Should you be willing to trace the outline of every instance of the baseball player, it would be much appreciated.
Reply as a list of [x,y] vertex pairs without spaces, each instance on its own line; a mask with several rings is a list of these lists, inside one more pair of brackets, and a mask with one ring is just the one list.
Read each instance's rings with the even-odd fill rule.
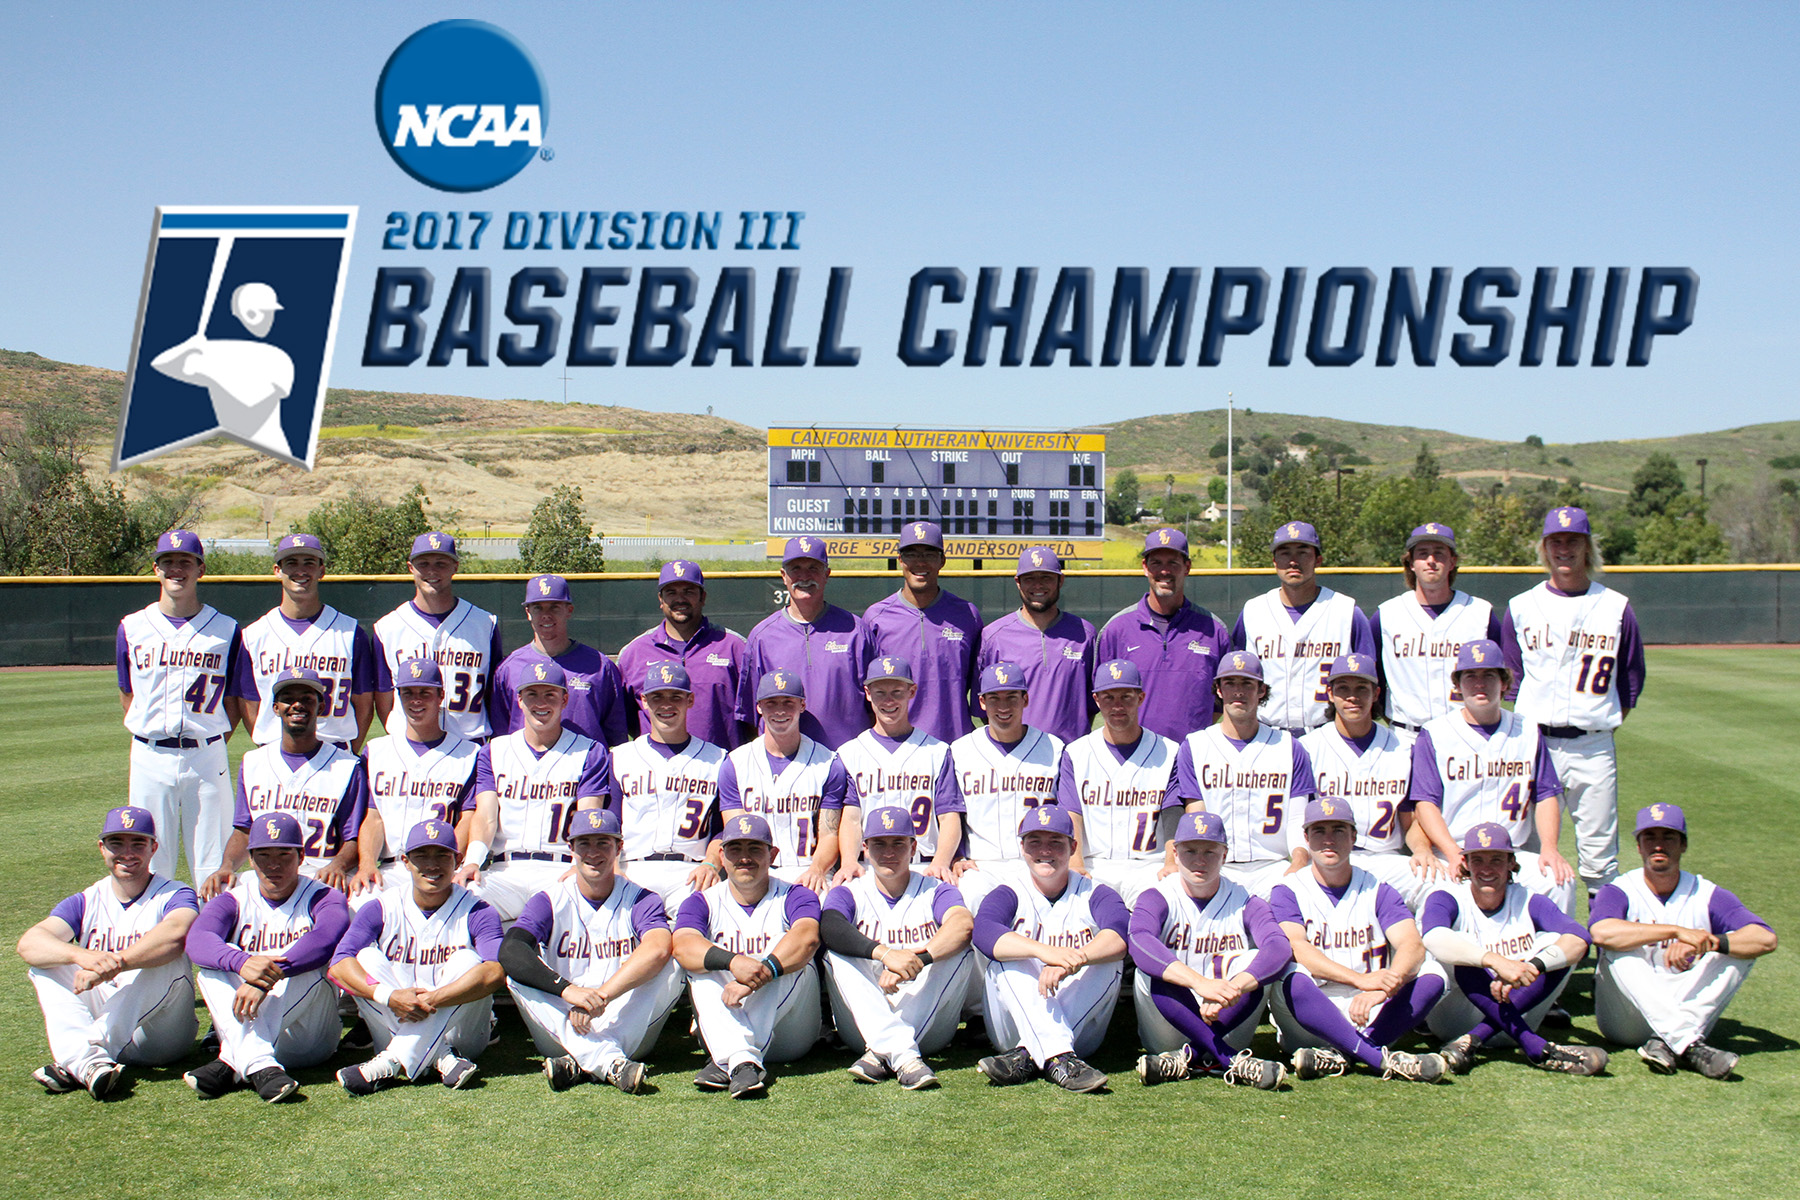
[[1048,803],[1027,813],[1017,830],[1025,871],[1011,873],[981,901],[974,923],[974,942],[986,958],[984,980],[986,1024],[997,1054],[980,1060],[977,1068],[995,1085],[1023,1084],[1042,1073],[1066,1091],[1091,1092],[1106,1087],[1107,1077],[1080,1058],[1099,1049],[1118,997],[1130,915],[1115,890],[1071,870],[1077,839],[1071,815]]
[[1140,1039],[1148,1051],[1136,1064],[1144,1084],[1183,1079],[1198,1071],[1221,1071],[1226,1084],[1274,1090],[1286,1076],[1283,1064],[1254,1057],[1248,1049],[1268,1000],[1264,988],[1279,978],[1293,961],[1289,943],[1267,905],[1221,875],[1228,850],[1224,825],[1217,813],[1199,812],[1181,816],[1171,839],[1177,871],[1143,893],[1131,914],[1129,944],[1135,966],[1134,998]]
[[304,837],[300,822],[289,812],[272,812],[254,818],[248,847],[254,872],[208,902],[187,933],[187,955],[199,969],[199,988],[220,1041],[218,1057],[182,1077],[204,1099],[218,1098],[245,1082],[267,1103],[287,1100],[300,1086],[287,1071],[318,1065],[336,1050],[341,1029],[336,992],[324,977],[327,966],[350,921],[343,894],[300,874]]
[[1416,823],[1408,797],[1413,753],[1409,741],[1389,727],[1374,723],[1381,695],[1377,660],[1369,654],[1353,653],[1333,660],[1326,674],[1331,722],[1303,736],[1299,743],[1309,758],[1318,795],[1342,799],[1352,812],[1358,833],[1351,862],[1397,890],[1415,915],[1443,868],[1422,828]]
[[718,823],[718,781],[726,750],[691,733],[688,723],[696,700],[691,677],[679,660],[651,661],[634,687],[648,728],[644,735],[618,748],[612,766],[621,797],[621,820],[624,842],[620,868],[636,884],[660,895],[666,908],[676,908],[693,891],[716,883],[723,876],[719,857],[708,848]]
[[1646,675],[1642,636],[1627,598],[1595,579],[1604,570],[1599,549],[1582,508],[1556,508],[1546,514],[1538,553],[1549,579],[1510,600],[1498,639],[1505,652],[1517,714],[1539,727],[1564,790],[1564,802],[1575,826],[1579,871],[1591,894],[1618,874],[1616,752],[1613,733],[1641,697]]
[[1634,832],[1643,867],[1619,877],[1595,894],[1590,909],[1590,932],[1601,952],[1595,986],[1595,1015],[1601,1034],[1614,1043],[1639,1044],[1639,1054],[1654,1073],[1674,1073],[1679,1064],[1715,1080],[1730,1076],[1740,1055],[1707,1044],[1705,1037],[1748,976],[1754,960],[1777,949],[1776,932],[1729,891],[1680,866],[1688,844],[1685,814],[1676,804],[1653,804],[1638,811]]
[[557,575],[538,575],[527,581],[523,604],[534,640],[505,659],[494,681],[494,701],[490,710],[494,736],[519,730],[522,724],[518,699],[525,684],[535,678],[535,665],[557,665],[567,681],[567,698],[561,722],[567,728],[610,749],[629,739],[623,680],[618,667],[601,651],[571,639],[567,627],[574,609],[567,580]]
[[1602,1049],[1579,1046],[1560,1046],[1542,1039],[1536,1031],[1590,945],[1588,931],[1541,896],[1511,882],[1518,866],[1507,830],[1498,824],[1486,823],[1474,827],[1462,842],[1467,879],[1432,892],[1422,914],[1423,943],[1436,961],[1451,971],[1455,986],[1429,1016],[1432,1033],[1447,1040],[1439,1051],[1451,1073],[1464,1074],[1472,1067],[1475,1051],[1500,1035],[1519,1046],[1532,1065],[1551,1071],[1592,1076],[1605,1068],[1609,1056]]
[[941,588],[938,577],[945,564],[942,530],[935,522],[907,522],[898,540],[898,558],[902,574],[901,589],[869,606],[862,618],[871,635],[875,654],[905,658],[912,667],[916,688],[910,715],[912,723],[946,744],[973,730],[970,684],[976,675],[983,624],[979,607]]
[[970,945],[973,917],[955,886],[910,869],[916,850],[912,812],[903,806],[871,807],[862,832],[870,870],[829,892],[823,903],[820,932],[824,944],[827,986],[838,1035],[850,1049],[863,1051],[848,1072],[857,1080],[874,1084],[893,1076],[907,1091],[937,1086],[938,1080],[921,1056],[941,1052],[954,1035],[974,968]]
[[[978,683],[978,698],[988,724],[953,743],[949,757],[965,807],[964,826],[967,857],[956,860],[954,880],[975,912],[990,889],[999,886],[1004,865],[1021,857],[1015,829],[1032,808],[1055,804],[1063,744],[1053,735],[1027,726],[1022,717],[1028,701],[1021,668],[1009,662],[997,662],[984,669]],[[1079,817],[1073,817],[1072,828],[1078,829]]]
[[1502,695],[1511,684],[1510,672],[1502,663],[1499,645],[1479,638],[1461,648],[1451,682],[1463,696],[1464,707],[1429,722],[1414,741],[1409,798],[1418,822],[1455,880],[1464,874],[1460,842],[1477,823],[1494,822],[1506,827],[1520,865],[1517,881],[1533,893],[1548,896],[1565,914],[1574,912],[1573,872],[1557,849],[1562,786],[1538,727],[1501,707]]
[[1356,832],[1352,811],[1342,801],[1320,796],[1307,804],[1303,830],[1311,863],[1275,886],[1269,906],[1288,938],[1296,963],[1272,994],[1272,1012],[1282,1048],[1291,1052],[1295,1076],[1303,1080],[1344,1073],[1351,1059],[1381,1072],[1381,1078],[1431,1082],[1443,1077],[1447,1064],[1436,1052],[1416,1055],[1391,1049],[1391,1045],[1421,1025],[1445,992],[1445,977],[1427,956],[1415,923],[1398,892],[1349,862]]
[[718,807],[723,818],[742,811],[763,817],[770,828],[780,878],[803,885],[816,896],[830,883],[840,854],[840,824],[849,784],[844,765],[829,749],[802,732],[808,697],[800,676],[787,670],[775,670],[760,678],[755,706],[763,727],[760,736],[727,754],[718,774]]
[[1145,727],[1176,742],[1211,725],[1214,717],[1213,671],[1229,645],[1229,633],[1219,617],[1185,599],[1185,583],[1191,567],[1187,539],[1181,531],[1164,527],[1147,534],[1141,558],[1150,589],[1137,605],[1115,614],[1100,633],[1095,652],[1098,661],[1129,660],[1139,669],[1146,692],[1141,719]]
[[[225,262],[218,262],[213,271],[213,284],[204,303],[199,327],[194,334],[156,355],[149,364],[160,373],[177,381],[207,389],[217,423],[225,432],[278,455],[288,457],[296,456],[281,422],[281,401],[290,394],[296,374],[292,358],[279,346],[264,341],[282,307],[272,286],[258,281],[242,283],[232,291],[230,310],[253,338],[206,338],[206,327]],[[215,259],[229,260],[230,240],[223,240]]]
[[153,816],[142,807],[124,806],[106,812],[98,844],[107,876],[63,901],[19,938],[18,949],[43,1012],[52,1061],[32,1074],[51,1094],[85,1089],[98,1101],[112,1094],[122,1079],[122,1064],[164,1065],[191,1053],[197,1031],[190,963],[185,952],[185,937],[199,909],[193,889],[150,869],[157,846]]
[[407,564],[415,586],[415,596],[379,620],[373,626],[373,655],[376,669],[375,712],[393,738],[405,734],[406,719],[397,706],[395,690],[402,680],[401,665],[409,660],[426,659],[438,664],[445,682],[441,718],[446,730],[469,740],[483,740],[491,733],[490,708],[493,698],[490,680],[504,657],[497,616],[455,596],[454,579],[460,561],[454,536],[435,530],[415,537]]
[[1249,601],[1240,614],[1232,633],[1232,648],[1252,650],[1262,660],[1269,692],[1260,714],[1263,723],[1289,732],[1297,737],[1328,722],[1326,676],[1332,661],[1351,652],[1372,656],[1376,652],[1368,621],[1351,597],[1320,585],[1315,576],[1322,559],[1322,543],[1313,525],[1294,520],[1275,528],[1271,553],[1280,586]]
[[1175,785],[1187,811],[1210,811],[1220,814],[1230,839],[1231,855],[1224,867],[1225,876],[1255,896],[1267,899],[1273,886],[1289,872],[1298,870],[1305,864],[1305,850],[1292,819],[1317,790],[1308,753],[1290,733],[1261,724],[1258,712],[1268,693],[1261,662],[1252,651],[1228,651],[1213,682],[1220,715],[1219,724],[1188,734],[1176,754]]
[[651,663],[674,660],[682,665],[693,689],[693,705],[687,716],[687,726],[694,737],[729,751],[754,736],[754,727],[740,716],[739,702],[748,646],[742,635],[712,623],[704,614],[706,595],[704,575],[696,563],[676,559],[661,567],[657,599],[664,619],[626,645],[616,659],[626,688],[626,708],[634,736],[645,732],[641,716],[643,695],[636,687]]
[[338,743],[321,741],[317,728],[330,685],[311,669],[291,668],[272,684],[272,710],[281,723],[281,741],[253,748],[240,761],[233,826],[221,867],[203,882],[201,896],[207,901],[231,887],[245,864],[253,815],[281,811],[294,813],[305,833],[301,873],[342,892],[360,891],[379,878],[379,847],[358,840],[370,798],[364,761]]
[[404,727],[401,733],[370,741],[363,755],[370,802],[359,831],[358,842],[377,851],[379,874],[353,890],[351,905],[359,909],[381,889],[406,882],[409,876],[400,860],[405,833],[425,818],[453,824],[473,802],[478,744],[453,731],[445,732],[441,715],[445,691],[442,670],[431,657],[412,657],[397,666],[393,688]]
[[1021,553],[1014,578],[1022,606],[983,628],[977,666],[981,671],[1002,660],[1022,667],[1029,699],[1024,718],[1028,725],[1052,734],[1067,743],[1089,733],[1095,713],[1090,691],[1097,634],[1092,623],[1059,607],[1064,574],[1062,561],[1049,546],[1033,546]]
[[551,1090],[562,1091],[585,1079],[609,1084],[630,1095],[638,1092],[648,1071],[642,1060],[655,1044],[682,988],[682,973],[672,961],[672,938],[667,914],[658,895],[614,873],[624,841],[617,812],[591,808],[578,813],[570,829],[569,846],[575,857],[575,873],[532,897],[501,944],[500,957],[510,991],[540,1053]]
[[780,573],[787,593],[787,605],[760,622],[749,635],[740,709],[747,714],[753,711],[764,675],[780,669],[791,673],[802,682],[810,698],[801,731],[831,752],[872,725],[862,692],[865,670],[874,653],[874,637],[864,621],[825,599],[825,587],[831,573],[825,541],[805,536],[787,540]]
[[318,588],[325,574],[325,556],[319,539],[309,534],[288,534],[278,541],[273,569],[283,591],[279,605],[242,630],[243,647],[238,682],[247,724],[257,745],[268,745],[281,739],[280,723],[272,707],[272,685],[283,673],[298,668],[316,672],[326,688],[318,719],[320,737],[359,752],[371,721],[376,677],[373,651],[367,632],[352,618],[321,601]]
[[768,822],[758,815],[740,811],[726,818],[722,844],[727,879],[684,900],[674,927],[674,957],[688,973],[692,1006],[709,1061],[694,1078],[697,1088],[728,1091],[735,1100],[765,1093],[770,1080],[765,1063],[794,1061],[813,1047],[820,1031],[819,982],[813,960],[819,945],[820,908],[817,895],[807,888],[772,877],[769,868],[777,849]]
[[524,728],[495,738],[479,748],[476,756],[473,815],[459,824],[456,835],[465,848],[455,882],[469,887],[506,922],[515,921],[530,897],[552,886],[574,860],[566,845],[566,833],[583,798],[598,798],[602,807],[618,810],[618,794],[607,747],[569,729],[563,717],[569,689],[564,670],[553,661],[533,661],[525,664],[517,698]]
[[840,827],[840,884],[861,874],[862,834],[865,812],[892,805],[912,813],[914,844],[924,874],[949,882],[963,834],[964,805],[951,762],[949,745],[911,724],[911,708],[915,690],[909,661],[897,655],[881,655],[871,662],[864,688],[876,725],[840,747],[838,756],[849,778]]
[[1410,740],[1427,722],[1461,706],[1449,679],[1462,644],[1476,639],[1501,640],[1500,619],[1489,602],[1454,588],[1458,565],[1454,529],[1442,523],[1429,522],[1410,531],[1400,564],[1408,591],[1383,602],[1370,619],[1371,636],[1377,646],[1387,722]]
[[457,862],[455,830],[443,822],[427,819],[409,830],[403,847],[411,882],[381,891],[378,901],[358,911],[332,957],[329,976],[352,996],[375,1041],[376,1057],[338,1071],[338,1082],[352,1095],[365,1095],[406,1080],[418,1082],[433,1068],[446,1088],[462,1089],[474,1082],[479,1070],[473,1061],[491,1041],[492,995],[505,980],[498,958],[502,936],[500,919],[493,909],[453,881]]
[[1141,891],[1157,882],[1157,869],[1167,856],[1159,826],[1166,818],[1170,824],[1181,815],[1181,801],[1173,780],[1177,744],[1139,725],[1139,712],[1144,693],[1141,677],[1132,662],[1121,660],[1100,664],[1094,675],[1093,698],[1103,720],[1102,727],[1066,745],[1060,760],[1057,805],[1080,819],[1082,863],[1095,880],[1112,886],[1131,907]]
[[204,546],[189,530],[171,530],[158,537],[153,569],[161,587],[158,601],[121,619],[116,636],[117,675],[126,728],[131,734],[129,804],[148,810],[170,841],[159,847],[152,871],[172,878],[184,841],[190,874],[197,885],[219,867],[230,831],[230,785],[226,741],[242,714],[239,670],[242,648],[236,621],[201,603],[197,589],[205,573]]

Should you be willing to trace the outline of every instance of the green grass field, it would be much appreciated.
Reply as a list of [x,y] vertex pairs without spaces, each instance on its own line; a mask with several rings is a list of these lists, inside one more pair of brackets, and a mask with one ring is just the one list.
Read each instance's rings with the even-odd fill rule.
[[[652,1063],[654,1093],[631,1098],[593,1085],[550,1094],[517,1017],[502,1009],[501,1040],[482,1057],[483,1084],[454,1094],[433,1083],[352,1099],[330,1080],[340,1061],[302,1075],[304,1102],[271,1108],[244,1090],[209,1104],[195,1098],[175,1069],[128,1071],[126,1089],[103,1105],[81,1093],[47,1097],[28,1073],[46,1060],[40,1014],[16,957],[0,985],[0,1122],[9,1131],[0,1182],[8,1196],[457,1196],[504,1189],[654,1196],[1101,1196],[1420,1196],[1673,1197],[1790,1195],[1800,1163],[1800,970],[1790,947],[1761,962],[1711,1040],[1746,1055],[1738,1079],[1718,1084],[1692,1074],[1652,1077],[1628,1048],[1599,1079],[1546,1075],[1505,1057],[1485,1061],[1470,1075],[1432,1088],[1359,1076],[1298,1084],[1271,1095],[1200,1080],[1144,1089],[1131,1071],[1137,1050],[1129,999],[1121,1003],[1107,1044],[1093,1060],[1115,1080],[1112,1094],[1070,1096],[1045,1083],[993,1090],[973,1068],[984,1048],[956,1045],[939,1065],[943,1089],[925,1094],[853,1084],[844,1052],[822,1052],[783,1068],[766,1100],[740,1104],[690,1086],[701,1059],[678,1011]],[[1619,739],[1624,807],[1671,800],[1686,806],[1695,838],[1688,864],[1736,891],[1788,938],[1800,934],[1796,828],[1800,649],[1653,649],[1647,699]],[[127,752],[110,670],[0,673],[9,747],[0,755],[1,803],[11,836],[0,846],[4,945],[100,872],[94,838],[101,812],[124,797]],[[1596,1041],[1585,969],[1565,997],[1577,1020],[1573,1041]]]

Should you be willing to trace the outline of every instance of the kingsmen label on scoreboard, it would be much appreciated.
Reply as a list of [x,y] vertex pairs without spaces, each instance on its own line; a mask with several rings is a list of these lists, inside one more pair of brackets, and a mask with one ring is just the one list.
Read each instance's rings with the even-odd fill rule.
[[768,433],[770,554],[778,554],[783,539],[804,533],[825,537],[832,555],[892,557],[907,520],[929,520],[941,525],[950,558],[1006,557],[1029,545],[1050,544],[1064,559],[1098,559],[1104,537],[1105,435],[1078,431],[866,428],[772,427]]

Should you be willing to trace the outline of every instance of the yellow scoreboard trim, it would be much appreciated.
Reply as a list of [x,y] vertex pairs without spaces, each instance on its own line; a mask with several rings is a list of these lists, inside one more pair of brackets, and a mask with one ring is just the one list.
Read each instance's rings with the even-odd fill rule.
[[830,449],[957,450],[1067,452],[1105,452],[1106,435],[1101,433],[962,430],[934,430],[803,427],[769,428],[767,445],[771,448],[801,447]]
[[[970,537],[947,535],[944,539],[945,556],[950,559],[1014,559],[1024,550],[1033,546],[1047,546],[1065,561],[1100,560],[1103,556],[1104,539],[1000,537]],[[898,553],[898,537],[810,535],[804,535],[825,543],[829,555],[835,558],[895,558]],[[773,537],[766,540],[767,557],[780,559],[788,538]]]

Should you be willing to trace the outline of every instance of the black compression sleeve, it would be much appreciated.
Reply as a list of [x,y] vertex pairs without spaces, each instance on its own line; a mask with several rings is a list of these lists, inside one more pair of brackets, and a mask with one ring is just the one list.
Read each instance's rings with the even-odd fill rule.
[[840,912],[832,909],[824,909],[820,923],[821,940],[827,949],[851,957],[868,959],[873,957],[873,953],[878,943],[860,932],[852,922]]
[[524,986],[554,995],[558,995],[572,983],[555,972],[542,960],[540,944],[526,931],[515,926],[504,936],[499,953],[499,962],[510,979]]

